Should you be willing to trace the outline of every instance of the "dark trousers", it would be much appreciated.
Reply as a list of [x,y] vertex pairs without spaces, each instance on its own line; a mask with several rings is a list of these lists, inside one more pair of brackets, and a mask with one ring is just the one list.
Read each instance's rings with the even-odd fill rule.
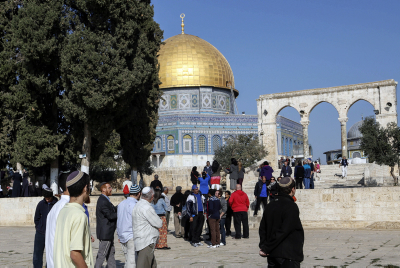
[[226,218],[221,218],[220,223],[220,230],[221,238],[221,242],[226,245],[226,237],[225,226]]
[[297,178],[296,181],[296,189],[303,189],[303,178]]
[[220,219],[215,219],[209,218],[208,220],[210,225],[211,241],[212,245],[219,245],[220,243],[220,227],[219,222],[220,224]]
[[240,239],[241,237],[241,225],[243,225],[243,238],[247,238],[249,237],[249,233],[248,216],[247,212],[234,212],[233,215],[234,219],[234,223],[235,233],[236,231],[235,237],[236,239]]
[[300,268],[300,262],[286,259],[280,258],[274,258],[268,257],[268,268]]
[[185,239],[189,239],[191,241],[190,227],[191,225],[189,221],[190,217],[187,215],[186,215],[182,218],[181,223],[184,229],[184,237]]
[[40,233],[36,232],[34,240],[34,244],[33,261],[33,267],[36,268],[42,268],[43,266],[43,255],[45,247],[45,235]]
[[314,189],[314,174],[311,175],[310,185],[310,189]]
[[239,183],[242,187],[243,179],[244,178],[238,178],[237,183],[238,185]]
[[268,203],[267,200],[268,202],[268,197],[262,197],[258,196],[256,200],[256,206],[254,211],[254,215],[257,215],[258,211],[260,208],[261,203],[263,203],[264,209],[265,209]]
[[226,216],[225,227],[226,231],[226,235],[230,236],[231,234],[231,230],[232,216],[234,215],[230,214],[227,214]]
[[197,214],[194,218],[193,216],[193,220],[191,223],[190,231],[192,239],[192,243],[199,243],[200,241],[200,237],[201,235],[204,222],[204,217],[203,212],[198,212],[198,216]]

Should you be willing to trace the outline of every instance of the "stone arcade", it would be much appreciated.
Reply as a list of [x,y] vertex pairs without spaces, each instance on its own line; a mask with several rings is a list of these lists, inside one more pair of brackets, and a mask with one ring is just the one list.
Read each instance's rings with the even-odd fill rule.
[[[347,115],[348,111],[353,104],[360,100],[364,100],[370,103],[374,108],[377,122],[384,126],[391,122],[397,123],[397,102],[396,91],[397,83],[392,79],[382,81],[344,86],[315,89],[262,95],[257,101],[258,115],[258,129],[264,133],[262,137],[264,145],[268,147],[270,159],[276,159],[278,155],[276,130],[277,128],[277,114],[284,108],[290,106],[296,109],[300,114],[304,140],[303,147],[305,157],[310,156],[308,140],[308,134],[309,116],[311,112],[316,106],[322,102],[326,102],[332,104],[338,112],[341,125],[341,148],[343,156],[347,156],[347,136],[346,123],[348,120]],[[274,161],[273,165],[277,165]]]

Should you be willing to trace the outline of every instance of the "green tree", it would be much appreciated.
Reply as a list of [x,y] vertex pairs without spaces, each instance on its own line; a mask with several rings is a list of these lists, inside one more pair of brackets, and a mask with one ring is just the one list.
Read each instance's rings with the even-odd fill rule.
[[394,173],[394,168],[396,164],[399,164],[400,158],[400,128],[394,123],[389,123],[386,128],[382,127],[373,117],[366,117],[363,122],[359,129],[362,134],[361,142],[360,147],[368,157],[370,163],[375,162],[380,165],[386,165],[391,168],[390,173],[393,178],[395,185],[398,185],[398,179]]
[[[61,54],[62,58],[61,68],[65,92],[59,104],[69,121],[84,130],[82,152],[87,156],[82,162],[83,171],[88,171],[94,144],[98,148],[99,156],[111,132],[116,129],[121,136],[121,143],[124,148],[123,136],[126,130],[134,123],[141,120],[132,108],[141,109],[149,101],[139,97],[153,89],[145,85],[154,84],[148,80],[154,76],[158,77],[154,50],[158,52],[159,42],[152,42],[161,38],[154,33],[160,30],[153,20],[153,8],[148,1],[140,1],[118,0],[111,1],[95,0],[89,1],[83,0],[65,1],[64,10],[70,26],[68,40]],[[144,102],[137,102],[138,98]],[[135,154],[142,153],[135,150]],[[140,107],[131,107],[136,104]],[[149,20],[154,23],[149,25]]]
[[231,163],[231,158],[236,158],[237,160],[241,160],[244,167],[248,167],[252,165],[256,162],[261,160],[266,157],[268,153],[264,147],[259,143],[257,136],[253,134],[247,135],[239,135],[235,138],[226,139],[226,144],[216,149],[214,153],[215,154],[214,159],[218,161],[223,167],[228,167]]

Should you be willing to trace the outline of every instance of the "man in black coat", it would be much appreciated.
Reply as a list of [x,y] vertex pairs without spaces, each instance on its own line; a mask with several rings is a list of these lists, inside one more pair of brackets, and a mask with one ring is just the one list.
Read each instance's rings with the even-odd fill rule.
[[257,216],[258,211],[260,208],[261,203],[263,203],[264,209],[265,209],[268,203],[268,194],[269,196],[268,189],[269,180],[267,184],[267,180],[266,177],[263,177],[261,182],[260,179],[256,184],[255,186],[254,195],[256,199],[256,205],[253,216]]
[[154,190],[158,188],[159,190],[163,191],[163,186],[161,182],[160,180],[159,182],[159,177],[156,173],[154,176],[154,180],[151,182],[150,187],[152,187]]
[[108,183],[101,183],[100,188],[101,194],[97,202],[96,211],[96,234],[99,241],[99,248],[98,253],[96,259],[95,268],[101,268],[105,259],[106,259],[109,268],[116,268],[115,254],[114,239],[114,233],[116,229],[117,219],[117,209],[111,202],[109,196],[113,195],[112,194],[112,186]]
[[184,226],[182,226],[181,218],[182,216],[182,208],[186,201],[183,194],[181,193],[182,187],[177,185],[176,189],[176,193],[171,197],[170,204],[174,209],[174,220],[175,234],[176,238],[182,238],[184,235]]
[[292,168],[289,165],[289,161],[285,161],[283,166],[281,170],[280,176],[283,177],[291,177],[292,172]]
[[272,199],[265,211],[259,228],[260,244],[259,242],[260,252],[260,256],[264,257],[268,257],[268,267],[286,267],[290,268],[299,267],[304,258],[303,252],[304,238],[304,231],[299,216],[299,210],[293,199],[296,190],[294,180],[289,177],[283,177],[279,183],[279,192],[275,199]]

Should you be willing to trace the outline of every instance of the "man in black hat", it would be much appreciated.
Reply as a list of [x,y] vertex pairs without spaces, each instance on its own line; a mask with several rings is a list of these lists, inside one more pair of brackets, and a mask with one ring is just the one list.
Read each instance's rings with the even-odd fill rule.
[[299,211],[298,207],[295,203],[293,197],[296,191],[295,187],[295,183],[293,179],[289,177],[284,177],[279,182],[279,193],[267,206],[264,212],[262,220],[259,229],[260,241],[259,245],[260,249],[260,256],[268,258],[268,267],[282,267],[295,268],[299,267],[304,258],[303,252],[304,238],[304,231],[299,216]]
[[117,209],[111,202],[110,198],[108,197],[112,195],[112,186],[108,183],[102,183],[99,188],[100,188],[101,194],[97,202],[96,209],[96,234],[99,241],[99,248],[98,253],[96,259],[95,268],[99,268],[103,266],[104,260],[107,260],[107,266],[111,268],[115,268],[116,266],[115,256],[114,237],[114,233],[116,229],[117,221]]
[[177,186],[176,189],[176,193],[171,197],[170,204],[174,209],[174,220],[175,234],[176,238],[182,238],[184,235],[184,228],[181,223],[182,212],[182,208],[185,202],[184,196],[181,192],[182,188],[181,186]]

